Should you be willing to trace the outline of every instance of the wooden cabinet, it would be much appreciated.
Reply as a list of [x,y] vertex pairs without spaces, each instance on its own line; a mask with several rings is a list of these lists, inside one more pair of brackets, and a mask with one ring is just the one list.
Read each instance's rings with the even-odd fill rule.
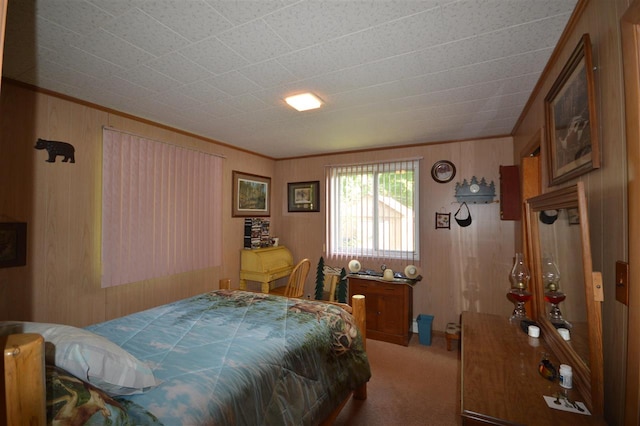
[[518,166],[513,165],[511,166],[500,166],[499,170],[500,174],[500,214],[502,220],[521,220],[522,202],[521,198],[519,169]]
[[349,301],[354,294],[361,294],[366,296],[367,332],[367,337],[372,339],[385,341],[408,346],[412,331],[412,294],[413,288],[409,284],[389,282],[381,280],[366,278],[348,277]]
[[[469,312],[462,312],[461,388],[462,392],[461,404],[463,425],[506,425],[517,424],[540,425],[604,425],[603,420],[596,416],[589,416],[550,408],[542,396],[552,396],[562,390],[557,381],[551,382],[541,376],[537,369],[543,353],[551,354],[549,358],[558,369],[559,364],[542,339],[531,338],[521,330],[519,324],[511,324],[507,317]],[[569,396],[574,401],[584,401],[575,388],[567,391]]]

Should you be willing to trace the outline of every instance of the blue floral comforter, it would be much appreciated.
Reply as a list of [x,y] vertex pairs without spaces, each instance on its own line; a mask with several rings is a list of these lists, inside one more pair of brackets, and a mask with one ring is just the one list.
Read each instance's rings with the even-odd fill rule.
[[86,329],[108,338],[151,366],[160,385],[144,393],[114,398],[122,404],[142,407],[164,425],[315,425],[327,417],[353,389],[370,380],[370,369],[360,334],[351,315],[335,305],[241,291],[220,290],[200,295],[92,326]]

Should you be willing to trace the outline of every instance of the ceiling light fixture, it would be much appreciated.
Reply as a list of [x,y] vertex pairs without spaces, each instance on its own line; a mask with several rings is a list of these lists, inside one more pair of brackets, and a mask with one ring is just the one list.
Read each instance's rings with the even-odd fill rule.
[[311,93],[304,93],[296,95],[285,98],[285,101],[292,107],[299,111],[303,111],[320,108],[323,103],[320,99]]

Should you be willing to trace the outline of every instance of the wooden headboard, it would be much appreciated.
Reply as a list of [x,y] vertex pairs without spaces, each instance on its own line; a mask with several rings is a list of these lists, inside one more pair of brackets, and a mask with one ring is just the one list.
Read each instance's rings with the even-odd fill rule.
[[45,390],[44,338],[37,334],[15,334],[7,336],[0,337],[0,343],[4,349],[2,368],[0,392],[2,399],[0,406],[0,424],[15,425],[32,425],[37,426],[46,424],[46,414],[45,405],[46,401]]

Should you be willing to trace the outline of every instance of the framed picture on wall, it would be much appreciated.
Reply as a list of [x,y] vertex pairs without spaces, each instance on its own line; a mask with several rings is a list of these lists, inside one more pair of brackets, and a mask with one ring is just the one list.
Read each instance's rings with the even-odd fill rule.
[[288,212],[320,212],[319,193],[319,181],[311,181],[309,182],[304,182],[288,183]]
[[450,222],[451,213],[446,213],[436,212],[435,215],[435,229],[450,229],[451,227],[451,220]]
[[0,223],[0,268],[14,267],[26,265],[27,224],[23,222],[8,222],[6,223]]
[[569,208],[567,209],[568,219],[568,223],[571,225],[576,225],[580,224],[580,217],[579,213],[578,208]]
[[233,196],[232,205],[232,217],[261,217],[270,216],[270,199],[271,179],[267,177],[250,174],[237,171],[233,171],[232,179],[233,183],[232,196]]
[[566,181],[600,167],[600,154],[597,129],[597,114],[595,108],[595,94],[590,37],[586,33],[582,38],[547,95],[544,102],[547,138],[549,176],[549,185],[552,186]]

